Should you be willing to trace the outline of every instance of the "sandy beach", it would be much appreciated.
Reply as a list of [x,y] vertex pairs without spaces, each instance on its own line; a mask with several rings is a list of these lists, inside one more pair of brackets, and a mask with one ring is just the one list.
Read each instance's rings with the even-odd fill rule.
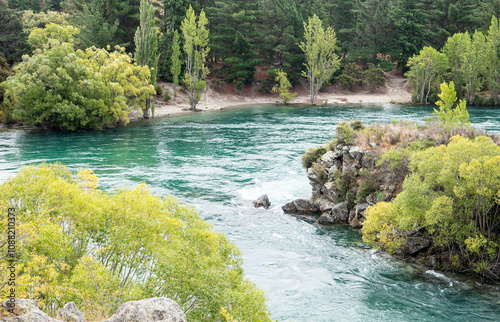
[[[342,104],[359,104],[388,103],[406,103],[411,101],[411,94],[408,87],[408,82],[406,78],[394,76],[386,73],[386,84],[371,93],[368,90],[362,89],[351,92],[342,90],[333,85],[326,88],[318,94],[317,104],[327,105]],[[244,88],[240,94],[236,94],[233,85],[228,83],[223,90],[216,90],[215,82],[208,80],[207,85],[197,106],[197,111],[207,111],[220,110],[242,106],[268,104],[284,104],[277,94],[262,94],[259,90],[258,85],[250,85]],[[163,117],[191,113],[187,92],[178,86],[178,94],[177,98],[173,99],[173,87],[171,83],[163,83],[157,83],[162,87],[164,94],[167,90],[172,98],[167,103],[160,97],[155,98],[155,117]],[[299,93],[292,102],[294,104],[310,104],[310,98],[308,92],[307,84],[303,84],[291,91]]]

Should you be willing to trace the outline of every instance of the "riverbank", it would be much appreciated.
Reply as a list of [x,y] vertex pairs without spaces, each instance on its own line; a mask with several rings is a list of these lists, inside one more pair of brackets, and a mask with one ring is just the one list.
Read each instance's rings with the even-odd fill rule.
[[[365,104],[402,103],[407,103],[411,101],[411,91],[410,93],[407,79],[402,77],[393,76],[386,73],[386,84],[376,90],[372,93],[365,89],[359,89],[355,91],[346,91],[339,89],[337,85],[332,85],[327,87],[318,94],[318,104],[326,105]],[[207,85],[197,106],[198,111],[211,111],[253,105],[261,105],[284,104],[277,94],[266,94],[260,93],[260,84],[247,85],[238,95],[233,84],[225,84],[222,88],[214,81],[208,80]],[[160,117],[171,116],[191,113],[187,92],[178,86],[178,94],[177,99],[173,97],[173,87],[171,83],[160,82],[159,84],[162,88],[164,93],[167,91],[172,98],[166,103],[159,95],[155,100],[155,116]],[[298,94],[291,104],[306,105],[310,104],[310,99],[307,84],[304,83],[297,86],[293,91]],[[136,114],[131,119],[137,118]]]

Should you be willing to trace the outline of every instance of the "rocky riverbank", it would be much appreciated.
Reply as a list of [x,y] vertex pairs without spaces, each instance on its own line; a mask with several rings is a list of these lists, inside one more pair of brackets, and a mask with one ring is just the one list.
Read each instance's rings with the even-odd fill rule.
[[[405,178],[411,173],[409,169],[410,155],[412,151],[422,151],[428,148],[447,144],[452,136],[457,135],[472,138],[485,133],[474,129],[456,129],[445,131],[433,126],[422,127],[415,124],[403,122],[392,124],[374,124],[366,128],[357,120],[350,123],[340,122],[336,129],[336,137],[329,145],[309,150],[302,159],[312,190],[312,197],[308,199],[297,199],[286,204],[282,208],[285,213],[306,217],[321,225],[346,224],[356,228],[363,228],[368,208],[380,202],[391,202],[402,191]],[[433,242],[433,234],[417,224],[412,231],[393,230],[393,237],[405,240],[402,244],[391,252],[412,262],[417,262],[433,269],[440,268],[445,269],[454,267],[460,255],[456,248],[446,248]]]

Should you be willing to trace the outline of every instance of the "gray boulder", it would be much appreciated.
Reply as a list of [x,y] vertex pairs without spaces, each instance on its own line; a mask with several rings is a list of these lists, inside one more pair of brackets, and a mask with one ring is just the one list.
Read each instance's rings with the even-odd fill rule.
[[334,203],[338,203],[338,195],[336,191],[334,190],[335,186],[335,183],[333,182],[329,182],[325,184],[322,189],[322,192],[325,197],[325,198]]
[[316,205],[322,213],[325,212],[329,211],[335,207],[335,203],[334,203],[330,201],[324,197],[321,197],[320,199],[316,201]]
[[332,225],[336,223],[335,218],[331,213],[332,212],[325,212],[320,216],[316,222],[319,224],[324,225]]
[[2,306],[6,312],[7,311],[13,308],[13,313],[17,316],[3,318],[0,322],[26,322],[30,321],[45,322],[55,322],[60,321],[50,317],[39,309],[37,304],[34,300],[24,299],[15,299],[14,307],[11,306],[12,301],[8,300],[2,303]]
[[314,203],[310,200],[306,199],[298,199],[286,204],[282,207],[282,208],[285,213],[296,214],[306,215],[311,214],[315,214],[319,213],[319,207]]
[[321,161],[325,163],[330,167],[332,167],[336,158],[336,153],[332,151],[328,151],[321,157]]
[[126,302],[108,319],[103,322],[187,322],[186,316],[179,305],[174,301],[168,298],[162,297],[157,298],[152,298],[135,301]]
[[335,220],[342,223],[346,223],[348,222],[349,214],[347,204],[346,202],[344,202],[337,204],[331,211],[332,215],[337,219]]
[[369,205],[374,205],[379,202],[377,194],[377,192],[374,192],[372,193],[366,197],[366,200]]
[[266,209],[267,209],[270,207],[271,203],[269,200],[268,196],[269,195],[265,194],[261,196],[260,196],[257,200],[253,201],[254,206],[257,207],[262,207]]
[[369,204],[367,203],[363,203],[356,205],[355,210],[355,218],[359,219],[363,217],[365,217],[364,214],[364,213],[369,206]]
[[355,159],[359,162],[363,157],[363,152],[362,148],[361,148],[357,146],[353,146],[355,147],[351,147],[349,151],[351,157]]
[[69,302],[62,308],[57,311],[57,318],[63,321],[68,322],[85,322],[86,320],[84,316],[80,310],[78,308],[74,302]]

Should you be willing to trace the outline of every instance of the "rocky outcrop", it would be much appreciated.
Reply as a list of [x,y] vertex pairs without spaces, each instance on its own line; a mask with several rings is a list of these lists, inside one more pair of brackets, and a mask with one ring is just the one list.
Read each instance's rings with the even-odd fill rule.
[[282,208],[284,212],[290,214],[307,215],[311,215],[318,214],[319,212],[319,207],[316,203],[311,200],[303,199],[298,199],[286,204],[282,207]]
[[12,301],[8,300],[2,303],[3,310],[10,313],[13,308],[13,316],[3,318],[0,322],[26,322],[30,321],[45,322],[58,322],[59,320],[54,319],[50,317],[45,313],[40,310],[37,304],[34,300],[26,299],[15,299],[14,304],[12,304]]
[[[168,298],[160,297],[127,302],[122,305],[111,317],[103,322],[187,322],[186,316],[179,305],[174,301]],[[39,309],[37,304],[34,300],[22,299],[17,299],[13,302],[9,300],[2,303],[4,312],[14,312],[7,314],[12,316],[2,318],[0,322],[59,322],[63,321],[68,322],[85,322],[86,320],[82,313],[72,301],[57,311],[57,319],[53,319]]]
[[283,206],[284,213],[303,215],[318,215],[317,223],[322,225],[343,224],[348,224],[354,227],[361,228],[365,219],[364,213],[368,206],[373,205],[378,202],[380,198],[391,199],[394,192],[394,187],[379,186],[370,194],[360,200],[355,199],[361,184],[360,172],[364,170],[364,176],[374,170],[377,154],[370,150],[365,151],[359,146],[338,145],[332,150],[327,152],[307,170],[307,176],[312,187],[313,198],[309,199],[298,199]]
[[262,207],[266,209],[267,209],[270,207],[271,203],[269,200],[268,196],[269,195],[265,194],[261,196],[256,200],[252,202],[256,208],[258,207]]
[[74,302],[69,302],[62,308],[57,311],[57,319],[59,319],[66,322],[85,322],[86,320],[84,316],[80,310],[78,308]]
[[113,316],[103,322],[140,322],[144,321],[155,322],[186,322],[187,320],[185,315],[180,306],[174,301],[168,298],[162,297],[157,298],[152,298],[136,301],[131,301],[124,304],[117,310]]

